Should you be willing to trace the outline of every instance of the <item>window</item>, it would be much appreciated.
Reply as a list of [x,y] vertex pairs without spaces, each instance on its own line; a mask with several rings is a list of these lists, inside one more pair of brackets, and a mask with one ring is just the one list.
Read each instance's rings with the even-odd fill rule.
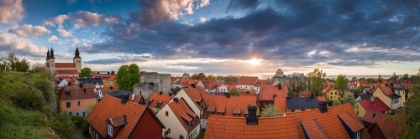
[[80,106],[80,101],[78,101],[78,106]]
[[357,115],[359,115],[359,111],[355,111],[357,112]]
[[72,115],[72,112],[69,112],[69,115]]
[[335,95],[337,95],[337,92],[335,92]]
[[83,114],[83,117],[85,117],[85,112],[81,113]]
[[79,116],[79,113],[76,113],[76,116]]
[[361,131],[357,131],[359,132],[356,132],[356,139],[361,139]]
[[291,109],[291,112],[295,112],[295,109]]
[[219,113],[219,116],[224,116],[224,113]]
[[238,114],[234,114],[234,117],[239,117],[241,115]]
[[162,103],[158,103],[157,106],[157,108],[160,108],[161,104]]
[[109,134],[112,138],[113,134],[113,127],[110,125],[108,125],[108,136]]
[[392,101],[392,105],[395,105],[400,103],[399,100],[399,98],[394,99]]
[[332,92],[329,94],[332,95]]
[[71,106],[71,102],[66,102],[66,108],[70,108]]
[[332,99],[332,96],[330,96],[330,99]]
[[208,112],[208,115],[213,115],[213,112]]
[[95,139],[98,139],[98,134],[96,132]]
[[168,111],[165,111],[165,116],[168,116]]
[[92,129],[89,125],[89,133],[93,132],[92,131]]

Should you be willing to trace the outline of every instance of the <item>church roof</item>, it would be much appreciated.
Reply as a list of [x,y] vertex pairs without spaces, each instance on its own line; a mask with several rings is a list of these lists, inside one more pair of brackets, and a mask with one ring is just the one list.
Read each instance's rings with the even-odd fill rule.
[[67,74],[78,74],[80,73],[76,70],[57,70],[55,71],[56,75]]

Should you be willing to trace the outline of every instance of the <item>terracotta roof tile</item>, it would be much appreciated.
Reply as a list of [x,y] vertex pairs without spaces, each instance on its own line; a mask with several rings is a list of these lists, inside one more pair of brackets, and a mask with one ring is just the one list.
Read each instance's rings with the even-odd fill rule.
[[142,98],[143,97],[139,94],[132,94],[130,95],[129,96],[129,101],[136,103],[140,103],[140,102]]
[[106,120],[110,118],[117,117],[125,115],[127,120],[127,125],[121,128],[120,132],[114,138],[121,139],[129,138],[129,137],[140,118],[143,114],[147,108],[146,106],[137,104],[132,102],[128,102],[124,104],[121,103],[121,99],[106,95],[96,107],[92,111],[86,118],[86,120],[89,124],[92,127],[103,137],[107,136],[107,124]]
[[233,114],[241,114],[241,107],[235,106],[233,109]]
[[[147,104],[151,107],[157,108],[161,109],[162,108],[171,101],[171,99],[175,96],[169,96],[169,94],[161,94],[157,92],[153,92],[149,97],[146,103]],[[158,103],[160,103],[160,107],[156,107],[158,106]],[[150,102],[150,106],[149,104]]]
[[126,119],[125,118],[127,117],[123,116],[119,116],[119,117],[110,118],[109,120],[112,126],[117,127],[122,126],[126,124]]
[[[388,116],[384,117],[379,117],[381,118],[377,120],[377,123],[380,129],[386,138],[391,138],[400,137],[402,136],[404,132],[400,132],[399,129],[399,127],[402,125],[398,123],[391,120],[392,119],[389,114]],[[396,118],[401,119],[401,120],[405,120],[404,118],[406,115],[401,112],[396,114],[395,113]],[[402,122],[403,123],[405,121],[402,121]]]
[[[188,105],[183,98],[180,98],[177,103],[173,101],[170,103],[168,105],[173,112],[176,116],[178,120],[186,131],[189,133],[190,131],[200,124],[200,120],[196,120],[198,121],[194,120],[199,118],[197,115],[193,116],[194,115],[188,115],[189,112],[190,114],[194,113]],[[193,124],[190,126],[187,122],[192,122]],[[188,121],[186,122],[184,121]]]
[[256,76],[242,76],[239,78],[238,85],[256,85],[257,81],[258,81],[258,77]]
[[377,123],[379,119],[380,120],[383,120],[385,116],[386,118],[387,114],[379,112],[368,111],[367,110],[365,114],[362,119],[362,120],[369,123]]
[[200,82],[200,80],[191,78],[179,78],[178,84],[186,84],[184,85],[193,84],[198,84],[196,83]]
[[318,124],[315,119],[311,120],[307,120],[301,121],[302,128],[303,128],[307,135],[311,138],[327,138],[325,134],[322,130]]
[[[91,99],[98,98],[98,97],[94,90],[95,88],[93,85],[89,84],[84,84],[83,83],[82,88],[78,85],[74,84],[69,85],[63,87],[60,91],[60,99],[63,100],[74,100],[87,99]],[[65,92],[70,92],[68,93]]]
[[225,113],[226,107],[224,106],[219,106],[218,105],[217,110],[216,112],[221,113]]
[[302,91],[299,93],[301,97],[309,97],[310,93],[309,91]]
[[376,98],[375,96],[374,101],[368,100],[360,100],[358,101],[361,106],[366,110],[368,111],[379,112],[384,112],[390,110],[390,108],[383,102],[377,97]]
[[392,89],[384,85],[380,86],[379,87],[379,88],[384,94],[388,96],[393,95],[394,95],[394,92],[391,90]]
[[207,110],[207,112],[214,112],[214,108],[212,107],[216,107],[216,112],[219,112],[224,110],[224,116],[234,116],[233,113],[237,114],[239,111],[239,115],[243,117],[248,112],[246,107],[250,104],[256,104],[257,100],[256,96],[230,96],[230,99],[225,96],[221,96],[213,95],[203,94],[204,100],[207,106],[209,106]]
[[340,117],[341,121],[342,120],[354,131],[352,132],[356,132],[364,128],[362,124],[357,121],[347,113],[342,113],[337,115]]
[[326,96],[317,96],[318,101],[327,101],[325,97]]
[[[205,107],[204,103],[201,103],[202,99],[203,101],[202,95],[208,95],[207,93],[202,87],[198,86],[195,88],[192,87],[184,88],[183,89],[189,97],[193,102],[197,102],[194,104],[201,110],[202,110],[204,106]],[[204,101],[204,102],[208,103],[205,101]]]
[[258,125],[246,125],[246,117],[228,117],[214,116],[210,116],[207,123],[206,132],[204,138],[207,139],[230,139],[234,138],[249,139],[274,138],[296,139],[300,136],[298,136],[296,124],[294,122],[293,118],[289,117],[281,117],[259,118],[258,121]]
[[287,97],[287,93],[289,92],[288,87],[286,85],[282,85],[281,89],[278,89],[277,86],[271,85],[267,85],[269,86],[261,87],[260,90],[259,99],[263,101],[266,100],[274,100],[273,96],[274,97]]
[[75,63],[55,63],[55,68],[76,68],[76,67]]
[[282,112],[286,112],[287,111],[286,98],[287,97],[276,97],[274,100],[274,106],[278,107]]
[[55,74],[57,75],[68,74],[78,74],[80,73],[76,70],[55,70]]
[[92,78],[102,78],[102,80],[105,80],[112,81],[116,80],[116,74],[94,74],[93,73]]

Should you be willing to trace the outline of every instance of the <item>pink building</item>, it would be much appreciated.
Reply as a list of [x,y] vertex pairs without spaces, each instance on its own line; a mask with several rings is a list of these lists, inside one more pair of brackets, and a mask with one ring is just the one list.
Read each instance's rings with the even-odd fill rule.
[[74,84],[70,84],[66,86],[65,86],[61,89],[59,93],[60,95],[59,97],[61,101],[60,106],[62,111],[68,112],[70,115],[77,116],[81,116],[85,117],[87,116],[86,109],[87,109],[89,105],[98,103],[98,96],[95,92],[95,87],[91,84],[78,84],[80,85]]

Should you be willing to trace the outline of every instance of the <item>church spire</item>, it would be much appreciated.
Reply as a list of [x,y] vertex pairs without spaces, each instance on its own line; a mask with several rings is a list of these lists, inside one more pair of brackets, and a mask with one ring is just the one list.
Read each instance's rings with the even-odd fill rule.
[[47,57],[46,60],[49,60],[50,58],[50,51],[48,49],[47,53]]
[[50,53],[50,59],[55,59],[54,55],[54,51],[53,48],[51,48]]
[[75,53],[75,57],[73,58],[81,58],[80,55],[80,53],[78,47],[76,47]]

